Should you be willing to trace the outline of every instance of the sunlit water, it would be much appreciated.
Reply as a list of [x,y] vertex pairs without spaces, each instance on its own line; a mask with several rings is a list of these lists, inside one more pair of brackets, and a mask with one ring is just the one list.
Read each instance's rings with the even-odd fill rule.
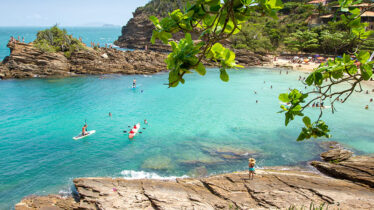
[[[303,73],[290,71],[287,76],[284,71],[280,76],[278,69],[251,69],[239,71],[230,71],[230,83],[220,82],[217,70],[210,70],[205,77],[194,74],[186,76],[186,84],[173,88],[162,85],[167,82],[167,73],[149,76],[124,76],[110,75],[103,78],[93,76],[61,79],[0,80],[0,209],[9,208],[24,196],[31,194],[46,194],[70,191],[73,178],[91,176],[106,176],[136,178],[147,177],[157,178],[166,177],[193,176],[198,167],[200,172],[206,170],[208,174],[237,171],[247,169],[247,157],[232,159],[216,152],[229,151],[247,151],[257,158],[258,167],[278,165],[305,165],[306,161],[316,159],[322,150],[318,144],[319,140],[295,142],[301,127],[300,118],[285,128],[283,114],[278,114],[279,108],[278,94],[287,91],[289,87],[304,87],[298,80],[299,75],[307,76]],[[341,142],[361,153],[374,153],[374,147],[374,104],[368,101],[374,94],[358,93],[343,105],[337,104],[338,111],[333,116],[327,109],[324,118],[331,127],[333,140]],[[130,141],[123,131],[137,122],[142,123],[142,133]],[[86,120],[89,130],[96,130],[96,134],[77,141],[71,138],[79,133]],[[130,88],[134,77],[138,80],[138,88],[134,90]],[[315,118],[319,113],[318,109],[312,109],[307,112]],[[371,106],[368,111],[363,108],[367,103]],[[143,125],[144,119],[148,119],[149,125]],[[109,111],[114,116],[108,117]]]

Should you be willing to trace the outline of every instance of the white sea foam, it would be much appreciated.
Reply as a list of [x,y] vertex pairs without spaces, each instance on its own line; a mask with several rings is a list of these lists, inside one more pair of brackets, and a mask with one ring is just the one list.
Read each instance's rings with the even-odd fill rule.
[[168,176],[164,177],[152,172],[137,171],[131,170],[124,170],[120,173],[122,174],[124,179],[151,179],[168,180],[174,180],[177,178],[186,178],[189,177],[185,175],[181,176]]

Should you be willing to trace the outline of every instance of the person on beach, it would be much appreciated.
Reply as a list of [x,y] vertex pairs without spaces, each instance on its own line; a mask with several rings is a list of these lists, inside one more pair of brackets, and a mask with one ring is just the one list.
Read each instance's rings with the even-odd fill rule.
[[82,128],[82,136],[84,136],[88,133],[86,131],[87,127],[87,124],[85,124]]
[[254,169],[256,161],[254,158],[249,158],[249,166],[248,164],[249,168],[249,179],[253,180],[255,172],[255,167]]
[[136,79],[134,77],[133,82],[133,83],[132,87],[135,88],[136,88]]
[[25,40],[23,36],[22,39],[22,43],[25,43]]

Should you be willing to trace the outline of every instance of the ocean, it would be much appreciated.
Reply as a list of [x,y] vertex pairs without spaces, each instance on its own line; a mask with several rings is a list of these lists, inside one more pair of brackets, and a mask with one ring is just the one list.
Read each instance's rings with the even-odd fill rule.
[[[294,87],[305,88],[297,78],[307,76],[304,72],[291,71],[287,74],[279,69],[252,68],[248,69],[229,71],[230,83],[220,82],[218,69],[209,69],[205,77],[193,74],[186,75],[186,84],[171,89],[164,85],[167,81],[167,73],[131,76],[121,75],[89,76],[66,78],[3,80],[0,84],[0,209],[10,209],[25,196],[32,194],[42,195],[58,193],[68,195],[73,191],[72,180],[78,177],[108,176],[112,177],[169,179],[173,178],[200,175],[208,175],[247,169],[247,157],[257,158],[257,167],[307,165],[307,161],[319,159],[319,154],[324,150],[319,146],[325,139],[311,140],[300,142],[295,141],[302,126],[300,117],[284,127],[284,115],[277,113],[280,109],[278,94]],[[370,98],[374,98],[374,94],[356,93],[346,104],[336,104],[337,112],[332,114],[330,109],[326,109],[323,118],[330,126],[333,137],[329,140],[338,141],[359,154],[374,153],[374,129],[374,104],[369,102]],[[120,28],[68,28],[68,31],[87,40],[103,43],[112,43],[120,33]],[[39,29],[12,28],[7,34],[23,34],[26,40],[32,40],[33,33]],[[76,141],[71,138],[80,133],[85,121],[88,125],[88,130],[96,130],[95,134]],[[141,133],[130,141],[126,133],[137,122],[141,123]],[[310,108],[305,112],[315,119],[319,116],[319,109]],[[131,89],[132,81],[135,77],[137,81],[137,89]],[[370,106],[369,110],[363,109],[366,104]],[[2,37],[0,47],[6,42]],[[1,38],[6,30],[2,27]],[[143,123],[144,119],[148,121],[147,125]],[[364,86],[365,90],[373,87]]]

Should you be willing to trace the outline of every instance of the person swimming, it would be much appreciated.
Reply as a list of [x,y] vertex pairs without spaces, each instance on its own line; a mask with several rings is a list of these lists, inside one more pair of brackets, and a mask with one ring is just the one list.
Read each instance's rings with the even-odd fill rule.
[[133,82],[133,83],[132,87],[135,88],[136,88],[136,79],[134,77]]
[[365,109],[369,109],[369,106],[367,105],[366,104]]
[[112,115],[110,111],[109,113],[109,117],[112,117]]
[[144,124],[148,124],[147,120],[145,118],[144,120]]

